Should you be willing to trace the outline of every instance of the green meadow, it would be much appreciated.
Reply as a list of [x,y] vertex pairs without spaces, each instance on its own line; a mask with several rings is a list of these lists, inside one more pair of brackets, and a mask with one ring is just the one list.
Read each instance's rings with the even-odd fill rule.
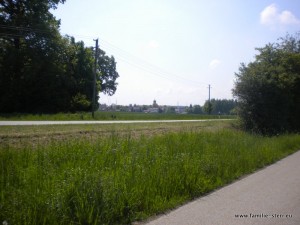
[[44,120],[64,120],[68,121],[73,120],[178,120],[201,119],[216,119],[220,118],[225,119],[235,119],[237,116],[227,115],[223,115],[219,117],[218,115],[191,114],[186,114],[164,113],[150,113],[128,112],[110,112],[98,111],[94,113],[95,117],[93,118],[91,113],[86,112],[70,113],[45,114],[23,114],[19,113],[11,114],[0,114],[0,120],[15,120],[20,121],[25,120],[31,120],[35,121]]
[[116,125],[84,125],[24,127],[0,127],[0,223],[30,225],[43,224],[131,224],[136,221],[140,221],[171,209],[214,190],[258,169],[270,164],[300,149],[300,134],[290,134],[273,137],[264,137],[243,132],[234,127],[233,121],[217,122],[162,124]]

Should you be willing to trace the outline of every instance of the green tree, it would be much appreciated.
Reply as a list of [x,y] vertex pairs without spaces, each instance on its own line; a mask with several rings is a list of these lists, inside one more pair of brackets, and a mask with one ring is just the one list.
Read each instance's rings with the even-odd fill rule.
[[[72,97],[71,111],[91,110],[92,104],[93,95],[94,75],[94,59],[95,53],[93,49],[85,46],[83,41],[75,42],[75,38],[67,36],[65,38],[67,49],[66,76],[70,78],[72,84],[70,88],[70,92]],[[98,53],[96,75],[96,97],[95,95],[96,103],[96,109],[99,105],[98,101],[99,99],[99,93],[102,92],[110,96],[114,94],[117,88],[116,78],[120,77],[116,69],[116,64],[115,60],[113,56],[109,57],[102,49],[98,49]]]
[[116,83],[116,79],[120,76],[119,75],[116,69],[116,62],[113,56],[110,57],[106,55],[104,51],[100,49],[99,53],[98,64],[98,71],[101,72],[97,75],[98,85],[98,91],[100,91],[110,96],[114,94],[117,88],[118,83]]
[[212,99],[211,101],[212,109],[211,113],[216,115],[219,114],[231,114],[231,112],[237,105],[237,101],[232,99]]
[[[64,59],[64,46],[58,31],[59,23],[48,10],[56,8],[59,2],[63,4],[64,0],[22,0],[16,1],[2,0],[0,3],[0,63],[0,107],[2,112],[28,112],[49,111],[60,110],[68,100],[67,93],[62,88],[68,80],[63,76],[64,68],[60,61]],[[65,95],[59,94],[64,91]]]
[[200,105],[194,105],[193,110],[193,114],[202,114],[202,112],[203,114],[202,109]]
[[211,114],[212,110],[213,110],[211,101],[209,101],[207,100],[203,106],[203,111],[208,114]]
[[203,107],[205,112],[209,114],[209,110],[210,110],[210,114],[218,115],[219,114],[224,114],[228,115],[233,113],[231,112],[234,112],[235,107],[237,107],[237,101],[232,99],[211,99],[210,103],[210,107],[209,105],[209,101],[207,100],[204,105]]
[[74,38],[68,36],[64,38],[66,43],[65,46],[67,46],[66,51],[67,49],[66,55],[67,59],[65,63],[64,63],[66,68],[65,75],[67,77],[70,79],[70,86],[67,88],[72,98],[70,108],[71,111],[84,111],[91,110],[91,106],[93,91],[92,93],[93,88],[94,78],[93,70],[94,66],[94,58],[92,49],[85,47],[83,41],[75,42]]
[[187,110],[188,114],[192,114],[193,112],[193,107],[191,103],[189,107]]
[[235,86],[232,93],[237,97],[238,103],[238,113],[245,129],[266,134],[274,134],[279,132],[292,131],[300,131],[300,107],[299,109],[300,99],[299,91],[300,85],[300,37],[299,34],[294,36],[290,36],[280,39],[280,43],[269,44],[262,48],[256,48],[259,52],[254,61],[246,65],[242,63],[236,76]]
[[[75,42],[74,38],[68,36],[62,37],[59,32],[60,21],[56,20],[54,16],[50,13],[50,9],[55,9],[58,3],[64,3],[66,0],[18,0],[14,1],[6,0],[2,0],[0,5],[0,112],[27,112],[31,113],[48,112],[52,113],[56,112],[67,111],[90,110],[92,105],[94,78],[93,70],[94,68],[94,50],[85,46],[83,42]],[[111,96],[115,93],[117,86],[116,79],[120,76],[116,70],[116,63],[114,57],[107,56],[104,51],[99,49],[96,79],[96,102],[98,102],[100,91]]]

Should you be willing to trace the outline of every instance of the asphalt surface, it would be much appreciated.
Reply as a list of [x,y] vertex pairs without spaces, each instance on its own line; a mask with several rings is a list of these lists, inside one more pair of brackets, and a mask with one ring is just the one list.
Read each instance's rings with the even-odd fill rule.
[[0,126],[8,126],[37,125],[57,125],[76,124],[124,124],[145,123],[167,123],[188,122],[196,122],[217,121],[222,121],[233,120],[231,119],[208,119],[204,120],[123,120],[117,121],[119,120],[109,121],[0,121]]
[[145,224],[150,225],[245,225],[300,225],[300,151],[297,152],[274,164],[231,184],[208,195],[183,206],[167,214],[155,219]]

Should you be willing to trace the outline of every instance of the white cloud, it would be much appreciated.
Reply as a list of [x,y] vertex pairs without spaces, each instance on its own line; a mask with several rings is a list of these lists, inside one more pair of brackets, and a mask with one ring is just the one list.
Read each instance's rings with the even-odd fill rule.
[[261,24],[266,25],[270,25],[274,24],[277,19],[278,15],[278,11],[276,6],[277,5],[273,4],[268,6],[260,13],[260,20]]
[[218,67],[221,63],[222,62],[218,59],[213,59],[209,64],[209,68],[214,69]]
[[295,17],[297,16],[293,15],[290,11],[283,11],[279,16],[280,23],[283,24],[298,24],[298,25],[300,24],[300,20]]
[[271,26],[273,27],[277,25],[283,26],[281,25],[300,25],[300,20],[291,12],[287,10],[281,11],[278,8],[276,4],[272,4],[268,6],[260,13],[260,22],[262,25]]

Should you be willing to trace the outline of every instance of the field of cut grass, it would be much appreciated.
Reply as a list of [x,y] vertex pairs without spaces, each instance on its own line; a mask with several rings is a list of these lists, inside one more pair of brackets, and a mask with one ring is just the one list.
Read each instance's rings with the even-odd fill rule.
[[[97,133],[97,126],[83,128],[90,132],[96,132],[100,138],[85,136],[81,139],[79,133],[74,136],[67,136],[62,140],[55,136],[51,141],[43,142],[43,135],[39,136],[41,132],[50,135],[64,129],[61,134],[70,132],[75,127],[52,127],[48,134],[45,128],[36,128],[36,132],[20,128],[19,134],[24,136],[28,132],[32,136],[37,135],[39,141],[33,146],[30,141],[21,139],[17,145],[13,144],[14,133],[7,128],[3,127],[7,133],[7,142],[0,145],[0,223],[5,221],[9,224],[128,224],[168,210],[228,183],[241,176],[252,172],[296,151],[300,148],[300,135],[293,134],[274,137],[265,137],[248,134],[230,127],[230,122],[223,122],[219,126],[216,122],[207,126],[195,126],[179,124],[168,125],[163,132],[148,133],[152,130],[164,128],[162,124],[153,125],[148,129],[143,129],[141,124],[119,127],[110,125],[100,130],[106,134]],[[140,129],[139,135],[133,133]]]
[[15,148],[19,146],[29,145],[32,147],[49,143],[55,141],[64,141],[78,139],[85,139],[90,142],[92,142],[107,138],[115,134],[121,137],[125,137],[129,135],[133,138],[137,138],[143,136],[149,137],[164,134],[167,132],[192,131],[217,131],[226,128],[231,127],[231,123],[227,121],[211,120],[213,121],[197,122],[164,123],[117,124],[90,124],[78,125],[74,124],[66,125],[48,125],[38,126],[34,125],[30,126],[0,126],[0,142],[2,146],[11,147]]
[[[178,120],[201,119],[215,119],[219,118],[218,115],[211,115],[189,114],[178,114],[156,113],[147,113],[125,112],[103,112],[97,111],[99,112],[95,112],[95,118],[93,119],[91,113],[84,112],[80,113],[69,113],[47,114],[0,114],[0,120],[18,120],[16,121],[29,120],[37,121],[46,120],[64,120],[68,121],[73,120],[128,120]],[[228,118],[236,118],[235,116],[225,115],[219,117],[225,119]]]

